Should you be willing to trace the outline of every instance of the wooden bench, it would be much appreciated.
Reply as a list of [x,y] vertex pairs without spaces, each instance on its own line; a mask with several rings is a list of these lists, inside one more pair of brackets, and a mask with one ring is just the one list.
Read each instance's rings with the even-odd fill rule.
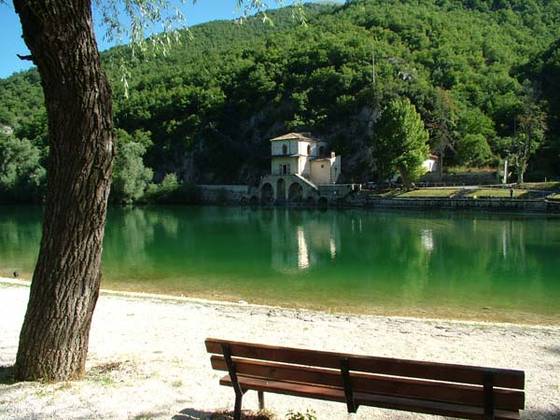
[[284,394],[316,399],[345,402],[349,413],[356,412],[359,406],[368,406],[471,419],[519,419],[525,402],[523,371],[499,369],[347,354],[239,342],[208,338],[205,342],[207,351],[212,354],[211,363],[213,369],[229,372],[220,381],[220,385],[233,386],[235,394],[235,404],[234,419],[240,419],[243,393],[253,389],[258,392],[259,408],[264,408],[264,392]]

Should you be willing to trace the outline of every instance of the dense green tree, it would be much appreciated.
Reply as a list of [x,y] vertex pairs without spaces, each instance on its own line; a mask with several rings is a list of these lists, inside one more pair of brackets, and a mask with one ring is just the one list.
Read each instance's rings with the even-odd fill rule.
[[428,143],[429,135],[420,116],[408,99],[396,99],[391,101],[383,113],[377,127],[375,146],[375,154],[382,177],[389,177],[395,171],[399,172],[403,182],[407,187],[423,173],[422,162],[427,159],[429,151]]
[[434,106],[430,123],[428,125],[430,133],[432,151],[436,153],[439,157],[439,174],[441,179],[447,155],[455,151],[455,145],[457,137],[456,127],[457,121],[457,109],[453,99],[448,92],[440,88],[436,88],[435,93]]
[[41,151],[27,139],[19,139],[12,135],[0,134],[0,201],[7,202],[15,202],[40,201],[44,188],[46,171],[41,165]]
[[523,74],[535,82],[541,93],[547,115],[547,125],[548,129],[545,138],[539,151],[535,158],[544,173],[556,173],[560,168],[558,162],[560,158],[560,38],[548,48],[538,55],[525,66]]
[[153,174],[152,169],[144,167],[143,157],[147,149],[151,144],[150,133],[138,130],[131,135],[121,129],[117,129],[115,137],[115,143],[116,153],[114,163],[112,179],[111,198],[114,202],[124,204],[130,204],[138,200],[143,196],[148,184],[152,180]]
[[539,105],[535,100],[533,90],[528,90],[521,113],[517,117],[516,131],[514,135],[511,139],[511,143],[509,151],[515,166],[519,184],[524,182],[524,176],[527,169],[528,162],[531,157],[538,149],[544,138],[546,127],[546,116]]
[[489,163],[493,156],[489,145],[485,137],[480,134],[467,134],[457,146],[457,153],[460,161],[467,165],[475,167],[480,167]]

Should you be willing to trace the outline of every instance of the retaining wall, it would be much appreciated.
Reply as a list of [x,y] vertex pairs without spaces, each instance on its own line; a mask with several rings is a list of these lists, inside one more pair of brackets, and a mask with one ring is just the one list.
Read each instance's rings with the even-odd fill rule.
[[197,185],[199,193],[199,197],[202,203],[239,203],[250,198],[251,194],[251,188],[247,185]]
[[390,199],[378,199],[362,200],[362,204],[366,207],[372,208],[389,209],[413,209],[424,210],[447,209],[456,209],[493,211],[508,212],[524,212],[547,213],[560,213],[560,203],[543,200],[505,199],[481,198],[476,199],[458,198],[394,198]]

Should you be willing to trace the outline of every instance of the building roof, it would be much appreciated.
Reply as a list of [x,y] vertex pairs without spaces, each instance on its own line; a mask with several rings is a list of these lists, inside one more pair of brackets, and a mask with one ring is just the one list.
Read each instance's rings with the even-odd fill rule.
[[296,140],[312,142],[318,142],[319,140],[312,138],[310,133],[297,133],[293,132],[284,135],[273,138],[269,141],[291,140]]
[[270,157],[275,158],[292,158],[303,157],[307,157],[307,155],[299,154],[295,153],[297,154],[292,154],[286,155],[282,154],[274,155],[274,154]]

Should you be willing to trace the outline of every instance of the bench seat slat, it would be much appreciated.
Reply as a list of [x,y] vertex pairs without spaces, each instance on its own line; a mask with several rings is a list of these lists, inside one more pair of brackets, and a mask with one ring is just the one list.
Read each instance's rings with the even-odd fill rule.
[[[362,373],[350,372],[353,392],[365,392],[402,397],[428,399],[428,400],[471,405],[483,407],[484,403],[484,394],[481,386],[436,382],[417,379],[410,379]],[[282,381],[290,381],[321,386],[331,386],[344,390],[340,372],[332,369],[298,366],[247,359],[234,358],[237,373],[244,375]],[[520,391],[494,388],[495,405],[497,409],[516,410],[524,408],[524,393]],[[211,362],[213,369],[227,371],[227,367],[223,356],[211,355]]]
[[[389,396],[356,392],[354,396],[355,402],[360,405],[409,411],[472,419],[484,419],[483,408],[463,405]],[[243,390],[253,390],[305,397],[340,402],[345,402],[344,391],[339,388],[323,386],[318,386],[302,383],[283,381],[271,381],[242,375],[238,375],[238,380]],[[495,410],[495,419],[512,420],[520,420],[519,411]],[[230,376],[226,375],[220,381],[220,385],[232,386]]]
[[339,353],[255,344],[208,338],[205,342],[208,353],[222,354],[222,343],[230,346],[232,356],[247,358],[335,369],[340,369],[340,359],[348,358],[350,370],[388,375],[410,377],[451,382],[483,385],[486,372],[492,372],[494,376],[494,386],[503,388],[524,389],[524,371],[499,369],[460,365],[378,357],[373,357]]

